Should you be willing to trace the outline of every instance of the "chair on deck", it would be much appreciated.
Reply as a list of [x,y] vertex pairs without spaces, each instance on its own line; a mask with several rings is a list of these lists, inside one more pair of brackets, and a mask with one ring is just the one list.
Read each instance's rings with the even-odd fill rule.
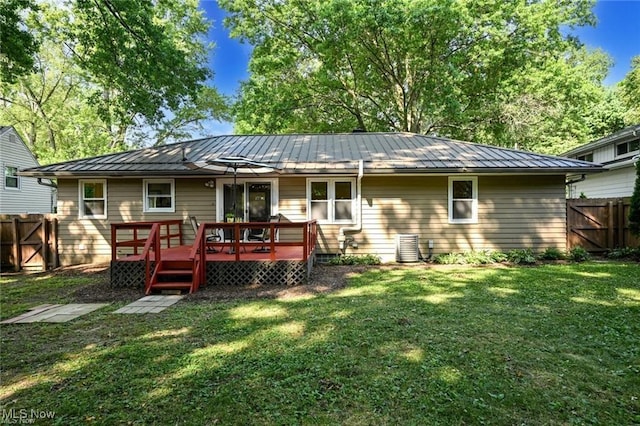
[[[262,247],[256,247],[252,252],[269,252],[270,248],[265,245],[270,242],[271,235],[270,234],[270,227],[266,227],[261,229],[251,230],[255,232],[249,232],[245,239],[248,243],[253,241],[262,243]],[[270,216],[269,223],[276,223],[280,222],[281,215],[279,214],[274,216]],[[277,241],[279,228],[276,227],[274,231],[274,237]]]
[[[222,242],[222,237],[219,229],[215,229],[209,234],[205,235],[205,243]],[[198,219],[194,216],[189,216],[190,222],[195,234],[197,234],[199,227]],[[214,247],[207,246],[207,251],[212,253],[219,252]]]

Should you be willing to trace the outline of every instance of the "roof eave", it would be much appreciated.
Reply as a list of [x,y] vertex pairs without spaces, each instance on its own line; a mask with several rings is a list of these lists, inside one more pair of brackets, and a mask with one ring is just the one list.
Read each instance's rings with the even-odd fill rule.
[[[606,170],[601,166],[594,167],[534,168],[447,168],[365,168],[363,173],[387,175],[396,174],[400,175],[411,174],[533,174],[566,174],[597,173]],[[119,178],[134,177],[161,177],[172,176],[195,177],[210,177],[214,175],[220,177],[230,176],[230,173],[214,173],[204,170],[172,170],[116,172],[102,171],[84,171],[72,172],[68,171],[54,172],[46,172],[34,170],[19,171],[17,175],[29,177],[64,178],[80,178],[115,177]],[[274,176],[299,175],[344,175],[357,174],[358,170],[349,168],[321,168],[307,169],[302,168],[298,169],[284,169],[279,173],[267,173]],[[253,177],[255,174],[238,174],[243,177]],[[267,174],[260,174],[265,177]]]

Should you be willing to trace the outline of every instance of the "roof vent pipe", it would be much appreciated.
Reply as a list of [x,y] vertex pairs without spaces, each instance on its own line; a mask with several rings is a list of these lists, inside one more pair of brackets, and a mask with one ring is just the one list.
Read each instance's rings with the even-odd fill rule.
[[356,185],[356,223],[354,226],[340,227],[339,230],[338,240],[339,244],[342,249],[347,249],[343,244],[346,240],[345,232],[361,232],[362,228],[362,186],[361,182],[363,177],[364,167],[364,163],[361,158],[358,163],[358,173]]

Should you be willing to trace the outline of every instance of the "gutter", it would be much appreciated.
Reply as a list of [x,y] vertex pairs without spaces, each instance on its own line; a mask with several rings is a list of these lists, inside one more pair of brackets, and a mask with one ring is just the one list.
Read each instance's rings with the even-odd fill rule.
[[37,178],[37,184],[57,189],[57,184],[50,181],[49,182],[45,182],[41,179],[43,178]]
[[358,162],[358,171],[356,187],[356,224],[352,226],[339,227],[338,242],[343,254],[346,250],[347,237],[344,232],[354,232],[359,233],[362,229],[362,180],[364,172],[364,162],[361,158]]

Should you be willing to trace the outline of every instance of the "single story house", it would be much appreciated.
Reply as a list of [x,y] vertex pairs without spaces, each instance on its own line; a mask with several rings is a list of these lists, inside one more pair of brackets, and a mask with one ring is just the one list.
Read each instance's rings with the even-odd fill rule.
[[582,175],[578,173],[569,177],[568,198],[606,198],[629,197],[633,194],[636,174],[634,164],[640,154],[640,124],[637,124],[573,149],[563,154],[565,157],[603,164],[604,172],[591,175]]
[[40,165],[30,150],[12,126],[0,126],[0,162],[3,172],[3,178],[0,184],[0,214],[12,215],[21,214],[36,214],[51,213],[55,192],[52,184],[47,179],[43,182],[33,177],[20,176],[19,171],[26,168],[33,168]]
[[[567,174],[584,174],[600,170],[601,166],[592,162],[570,159],[411,133],[354,133],[345,134],[237,135],[212,137],[31,168],[21,172],[21,176],[55,178],[58,184],[59,254],[62,264],[108,261],[111,257],[110,223],[181,219],[187,240],[194,237],[188,218],[194,215],[201,222],[223,222],[231,215],[239,217],[236,221],[266,221],[269,216],[278,214],[286,222],[317,220],[317,256],[333,256],[337,254],[375,254],[385,261],[394,261],[398,255],[397,243],[406,235],[417,237],[419,255],[486,249],[507,250],[517,248],[540,250],[550,247],[565,249],[566,223],[565,186]],[[218,160],[242,159],[242,166],[234,170]]]

